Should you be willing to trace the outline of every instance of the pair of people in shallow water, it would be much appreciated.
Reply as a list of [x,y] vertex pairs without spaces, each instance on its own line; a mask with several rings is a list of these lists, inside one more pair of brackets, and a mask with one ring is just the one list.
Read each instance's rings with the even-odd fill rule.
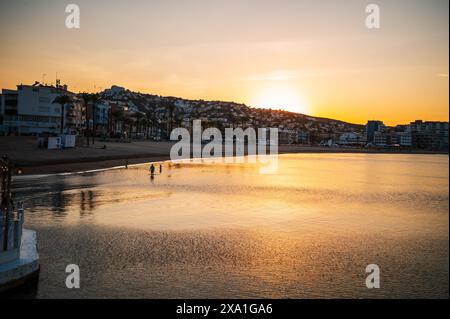
[[[152,163],[149,169],[151,175],[153,176],[155,174],[155,170],[156,170],[154,163],[153,165]],[[128,167],[129,162],[127,158],[125,165],[125,168],[129,168]],[[162,166],[160,163],[159,168],[159,172],[161,175],[162,171]]]
[[[156,169],[154,164],[151,164],[150,168],[149,170],[151,175],[154,175],[155,173],[155,169]],[[159,168],[159,172],[161,175],[162,171],[162,166],[160,163]]]

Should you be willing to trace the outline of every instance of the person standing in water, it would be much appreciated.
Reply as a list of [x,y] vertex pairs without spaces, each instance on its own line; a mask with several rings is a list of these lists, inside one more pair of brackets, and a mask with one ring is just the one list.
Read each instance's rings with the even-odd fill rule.
[[154,164],[151,164],[150,168],[150,172],[153,177],[155,171],[155,167]]

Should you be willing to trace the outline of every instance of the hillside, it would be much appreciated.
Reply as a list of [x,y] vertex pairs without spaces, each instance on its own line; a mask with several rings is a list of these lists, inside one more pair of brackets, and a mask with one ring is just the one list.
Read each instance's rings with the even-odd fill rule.
[[167,97],[131,91],[114,85],[112,88],[101,92],[105,103],[127,107],[130,112],[150,113],[160,121],[165,121],[170,115],[176,124],[182,125],[196,119],[201,119],[204,124],[221,128],[233,126],[254,127],[277,127],[281,130],[292,130],[308,132],[312,136],[316,135],[320,137],[330,135],[341,134],[345,132],[355,132],[362,133],[364,126],[332,119],[322,118],[280,110],[254,108],[241,103],[218,101],[191,100],[175,97]]

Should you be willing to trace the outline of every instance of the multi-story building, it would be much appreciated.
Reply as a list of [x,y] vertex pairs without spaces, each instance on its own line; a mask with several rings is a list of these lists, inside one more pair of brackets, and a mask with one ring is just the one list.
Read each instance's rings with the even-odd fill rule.
[[375,135],[375,132],[383,133],[384,132],[386,128],[383,122],[381,121],[376,121],[372,120],[367,122],[365,130],[366,140],[368,143],[375,143],[374,139]]
[[300,130],[302,131],[298,131],[297,137],[298,139],[298,143],[301,144],[310,144],[310,136],[308,131]]
[[383,133],[385,132],[375,131],[373,134],[372,142],[374,145],[381,146],[386,146],[388,143],[387,138],[387,134]]
[[411,134],[412,138],[412,143],[413,147],[418,148],[424,149],[441,150],[449,148],[449,138],[448,134],[449,124],[448,122],[424,122],[420,120],[416,120],[415,122],[411,122],[408,126],[408,130]]
[[407,131],[401,132],[397,132],[398,144],[403,147],[411,147],[412,145],[412,137],[411,132]]
[[381,129],[375,127],[377,124],[371,123],[372,126],[369,129],[369,123],[365,132],[373,130],[373,137],[371,143],[378,146],[394,146],[411,147],[417,149],[440,150],[448,150],[449,145],[448,141],[448,122],[425,122],[418,120],[407,125],[399,125],[394,128],[387,128],[381,125]]
[[342,145],[360,146],[365,144],[365,140],[360,134],[353,132],[348,132],[341,134],[339,138],[339,144]]
[[56,98],[61,95],[67,95],[73,98],[74,102],[70,105],[65,106],[65,112],[64,125],[66,130],[69,131],[80,129],[83,124],[83,116],[81,102],[77,99],[75,94],[67,90],[67,86],[54,86],[42,85],[37,82],[33,85],[18,85],[16,90],[2,89],[1,114],[3,118],[3,129],[7,135],[33,135],[43,133],[59,133],[61,122],[61,105],[53,103]]
[[77,135],[85,129],[86,117],[85,111],[82,100],[77,96],[72,96],[73,102],[65,107],[66,116],[65,117],[65,122],[64,124],[67,132],[72,134]]
[[290,144],[297,143],[298,141],[298,137],[295,131],[293,130],[283,129],[279,129],[278,135],[279,139],[279,144]]
[[13,90],[8,90],[4,89],[2,91],[0,103],[0,116],[1,120],[0,125],[0,134],[7,134],[11,131],[8,125],[7,126],[9,119],[10,121],[11,116],[16,116],[17,112],[18,96],[17,91]]
[[95,108],[93,114],[94,118],[90,120],[90,127],[94,127],[92,126],[95,125],[95,131],[99,134],[106,134],[110,129],[110,123],[111,109],[110,105],[106,102],[101,101],[101,102],[96,103]]

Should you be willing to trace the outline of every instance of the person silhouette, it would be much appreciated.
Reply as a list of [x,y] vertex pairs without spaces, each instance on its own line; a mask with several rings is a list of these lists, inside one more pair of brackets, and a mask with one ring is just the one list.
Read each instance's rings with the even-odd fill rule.
[[155,171],[155,167],[154,164],[151,164],[150,168],[150,172],[151,176],[153,176]]

